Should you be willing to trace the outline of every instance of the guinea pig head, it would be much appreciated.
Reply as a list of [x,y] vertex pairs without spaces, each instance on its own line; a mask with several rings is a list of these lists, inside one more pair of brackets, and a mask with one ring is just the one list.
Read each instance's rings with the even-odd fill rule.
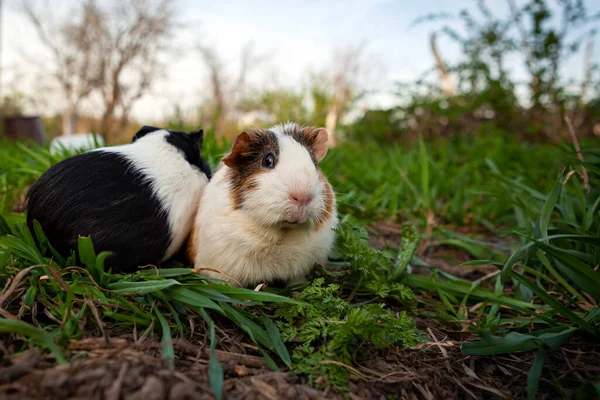
[[328,132],[322,128],[307,128],[290,123],[283,125],[279,125],[267,130],[254,130],[241,133],[237,138],[230,154],[222,160],[228,168],[230,187],[234,208],[243,210],[260,225],[297,227],[317,225],[332,213],[334,197],[328,182],[318,167],[318,163],[325,157],[328,149]]

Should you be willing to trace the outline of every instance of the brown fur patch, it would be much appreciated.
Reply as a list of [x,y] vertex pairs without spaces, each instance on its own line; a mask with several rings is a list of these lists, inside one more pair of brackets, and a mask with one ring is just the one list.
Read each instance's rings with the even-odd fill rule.
[[319,178],[324,185],[325,189],[324,193],[325,201],[325,210],[319,215],[317,223],[315,227],[315,231],[320,230],[323,225],[333,217],[335,199],[335,195],[332,187],[323,173],[319,169]]
[[231,183],[231,193],[235,210],[242,207],[244,193],[256,189],[256,183],[255,179],[258,174],[269,171],[269,169],[262,167],[263,158],[270,153],[274,156],[276,166],[279,158],[279,146],[277,138],[273,132],[266,130],[254,130],[252,131],[244,132],[238,136],[231,152],[223,161],[230,168],[228,179]]
[[293,127],[286,126],[286,129],[283,130],[283,134],[290,136],[296,141],[306,148],[309,152],[314,163],[317,164],[314,148],[317,141],[318,135],[318,129],[309,127],[305,127],[303,128],[298,126],[291,128]]
[[196,253],[195,236],[196,231],[196,227],[194,226],[188,237],[186,247],[186,255],[188,258],[188,260],[192,266],[195,264]]

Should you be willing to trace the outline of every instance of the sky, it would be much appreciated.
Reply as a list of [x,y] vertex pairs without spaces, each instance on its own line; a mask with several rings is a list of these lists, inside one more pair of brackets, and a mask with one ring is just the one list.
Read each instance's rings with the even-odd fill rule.
[[[277,83],[290,85],[299,84],[309,71],[314,71],[328,67],[335,48],[365,43],[367,55],[368,84],[374,93],[366,100],[371,107],[392,105],[396,100],[393,94],[394,82],[414,80],[434,65],[429,46],[429,34],[441,26],[440,22],[430,22],[411,27],[411,23],[420,16],[431,13],[447,13],[456,15],[461,8],[474,7],[475,0],[308,0],[300,1],[280,0],[276,1],[256,0],[178,0],[180,28],[173,42],[184,51],[169,59],[167,73],[134,108],[134,116],[149,123],[159,120],[170,113],[176,104],[182,106],[184,110],[193,110],[207,94],[206,70],[194,48],[198,42],[215,44],[233,72],[241,46],[252,41],[258,54],[269,54],[267,62],[261,63],[252,71],[251,82],[257,86]],[[46,82],[30,72],[42,65],[42,70],[48,61],[32,27],[20,12],[20,0],[4,0],[1,46],[2,89],[4,93],[14,88],[30,93],[36,93]],[[448,39],[440,38],[438,47],[443,59],[454,62],[459,56],[458,47]],[[582,76],[582,60],[574,59],[566,65],[565,74],[576,77]],[[505,14],[507,10],[506,1],[488,0],[487,4],[493,12]],[[36,112],[51,113],[59,102],[49,101],[34,107]],[[591,12],[600,12],[600,0],[586,0],[586,4]],[[58,9],[70,0],[47,0]],[[600,60],[600,46],[596,43],[594,60]],[[521,65],[514,65],[516,76],[524,73]]]

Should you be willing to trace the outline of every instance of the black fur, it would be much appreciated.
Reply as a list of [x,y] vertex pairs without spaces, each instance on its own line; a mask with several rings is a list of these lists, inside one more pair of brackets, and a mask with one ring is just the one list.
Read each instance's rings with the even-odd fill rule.
[[210,168],[206,162],[201,156],[200,151],[203,139],[203,131],[199,130],[190,134],[178,131],[169,131],[170,134],[168,135],[166,141],[182,151],[187,161],[191,164],[197,167],[210,179],[211,177],[211,173]]
[[[168,222],[168,212],[153,194],[145,175],[137,171],[136,166],[124,155],[112,152],[92,151],[66,159],[53,166],[36,181],[28,193],[27,224],[33,233],[33,221],[37,219],[53,247],[66,258],[72,250],[77,250],[77,237],[91,235],[96,252],[109,251],[114,253],[105,260],[105,268],[118,272],[133,271],[139,266],[150,264],[157,265],[163,257],[171,242],[171,234]],[[171,132],[166,138],[167,142],[178,148],[189,163],[197,167],[210,178],[210,169],[201,156],[202,130],[189,135],[182,132]],[[159,128],[144,126],[133,138],[132,143]]]
[[132,140],[132,143],[149,133],[154,131],[161,130],[162,129],[157,127],[151,126],[142,126],[139,131],[135,134]]
[[97,151],[74,156],[57,164],[51,168],[35,182],[29,192],[27,223],[32,228],[34,219],[38,220],[50,242],[61,255],[68,256],[69,251],[77,249],[77,236],[91,236],[96,252],[110,251],[114,253],[105,260],[105,268],[115,271],[130,271],[139,266],[159,263],[170,243],[171,238],[166,211],[152,193],[142,174],[136,171],[135,166],[123,156],[116,153]]
[[[167,138],[168,142],[179,149],[183,152],[187,161],[191,164],[197,167],[210,179],[211,177],[211,171],[209,166],[201,156],[200,151],[203,140],[203,130],[201,129],[188,134],[180,131],[167,131],[171,134]],[[163,129],[152,126],[142,126],[132,139],[132,143],[149,133]]]

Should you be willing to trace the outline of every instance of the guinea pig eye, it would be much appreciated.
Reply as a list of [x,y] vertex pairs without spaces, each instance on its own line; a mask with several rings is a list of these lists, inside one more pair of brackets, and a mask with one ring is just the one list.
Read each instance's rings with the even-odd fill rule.
[[275,159],[273,154],[272,153],[268,153],[264,158],[262,162],[262,166],[265,168],[273,169],[275,166]]

